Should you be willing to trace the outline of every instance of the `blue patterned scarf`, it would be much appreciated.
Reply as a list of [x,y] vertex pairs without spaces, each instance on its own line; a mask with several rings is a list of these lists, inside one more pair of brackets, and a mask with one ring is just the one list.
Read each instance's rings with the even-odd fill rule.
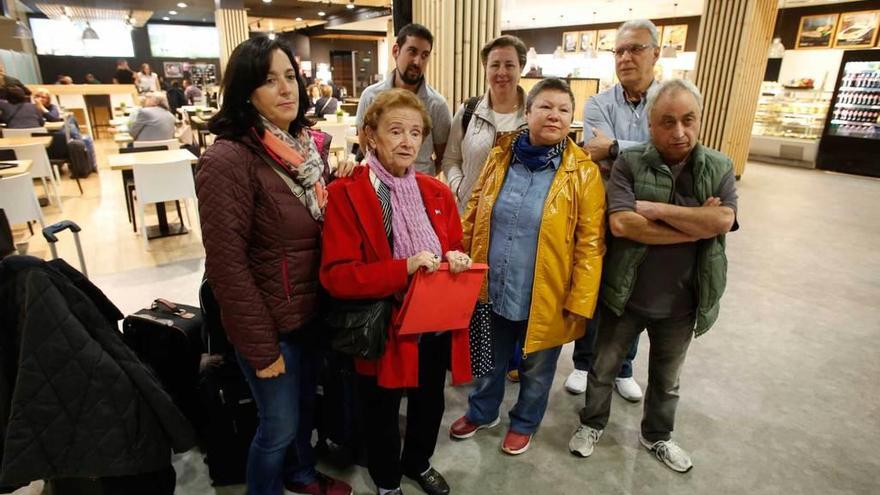
[[513,145],[513,153],[518,161],[524,165],[532,171],[539,169],[545,166],[555,157],[562,154],[567,144],[567,139],[564,139],[555,145],[549,146],[532,145],[529,138],[528,130],[523,130],[516,138]]

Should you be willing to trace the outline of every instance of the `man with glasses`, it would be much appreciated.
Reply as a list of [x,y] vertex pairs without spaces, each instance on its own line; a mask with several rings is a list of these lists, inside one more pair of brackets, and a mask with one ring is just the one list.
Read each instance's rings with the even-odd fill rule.
[[[632,20],[621,25],[618,30],[614,52],[616,74],[620,82],[612,87],[590,98],[584,107],[584,148],[598,165],[607,179],[611,166],[620,151],[649,140],[648,122],[645,114],[647,90],[654,84],[654,66],[658,60],[660,51],[656,26],[650,20]],[[581,394],[586,390],[589,372],[593,362],[593,350],[598,326],[595,317],[588,325],[587,333],[575,343],[573,358],[575,369],[566,380],[565,387],[570,393]],[[636,355],[638,344],[637,337],[631,345],[624,362],[614,383],[614,389],[625,399],[632,402],[639,402],[643,395],[640,387],[633,377],[632,362]]]

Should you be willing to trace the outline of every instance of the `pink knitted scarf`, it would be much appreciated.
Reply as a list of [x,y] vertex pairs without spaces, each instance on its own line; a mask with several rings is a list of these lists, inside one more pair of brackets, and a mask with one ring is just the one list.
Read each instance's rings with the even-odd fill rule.
[[428,217],[416,179],[414,167],[410,166],[403,177],[396,177],[386,170],[373,153],[368,153],[367,158],[368,166],[382,183],[388,187],[391,194],[392,216],[393,254],[394,259],[401,259],[408,258],[422,251],[427,251],[442,257],[441,246],[439,240]]

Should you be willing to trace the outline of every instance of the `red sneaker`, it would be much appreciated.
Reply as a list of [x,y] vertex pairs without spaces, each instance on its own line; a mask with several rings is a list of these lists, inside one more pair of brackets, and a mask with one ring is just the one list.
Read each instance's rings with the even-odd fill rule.
[[337,480],[321,473],[317,473],[316,478],[312,483],[306,485],[294,484],[285,484],[285,490],[294,494],[301,495],[352,495],[352,490],[351,486],[341,480]]
[[478,425],[469,421],[466,416],[462,416],[451,425],[449,432],[450,436],[454,439],[463,440],[471,437],[475,435],[475,433],[481,429],[491,428],[497,426],[500,422],[500,416],[490,423],[483,425]]
[[508,430],[501,447],[502,451],[510,455],[518,455],[523,453],[529,449],[532,434],[521,434]]

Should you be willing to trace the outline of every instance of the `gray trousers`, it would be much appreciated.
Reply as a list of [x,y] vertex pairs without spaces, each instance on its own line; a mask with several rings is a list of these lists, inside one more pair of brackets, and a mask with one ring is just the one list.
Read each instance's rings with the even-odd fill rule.
[[589,374],[585,406],[580,413],[581,423],[596,429],[604,429],[608,422],[610,414],[613,382],[630,347],[631,342],[647,328],[650,345],[649,353],[648,384],[644,400],[644,411],[641,429],[643,437],[650,442],[670,439],[674,426],[675,415],[679,397],[679,377],[693,333],[695,318],[693,314],[681,318],[658,319],[646,318],[627,311],[619,317],[602,304],[593,368],[593,372]]

